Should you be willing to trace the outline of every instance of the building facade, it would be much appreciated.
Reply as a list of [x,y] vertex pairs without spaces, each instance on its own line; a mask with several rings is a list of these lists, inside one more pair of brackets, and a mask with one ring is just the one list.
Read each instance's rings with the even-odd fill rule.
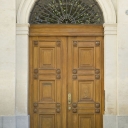
[[[29,128],[30,120],[29,114],[28,100],[29,92],[28,94],[29,80],[29,26],[30,28],[29,19],[30,13],[36,1],[37,0],[10,0],[9,2],[4,0],[0,0],[0,13],[1,11],[0,20],[0,38],[1,42],[0,53],[0,128]],[[97,0],[98,3],[103,13],[104,19],[104,25],[103,23],[104,29],[104,79],[105,101],[105,109],[103,117],[103,128],[128,128],[128,65],[128,37],[128,0]]]

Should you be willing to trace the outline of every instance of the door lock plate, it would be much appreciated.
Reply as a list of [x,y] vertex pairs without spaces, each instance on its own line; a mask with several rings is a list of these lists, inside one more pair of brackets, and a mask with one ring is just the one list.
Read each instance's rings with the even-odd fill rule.
[[70,106],[71,102],[71,93],[68,93],[68,103]]

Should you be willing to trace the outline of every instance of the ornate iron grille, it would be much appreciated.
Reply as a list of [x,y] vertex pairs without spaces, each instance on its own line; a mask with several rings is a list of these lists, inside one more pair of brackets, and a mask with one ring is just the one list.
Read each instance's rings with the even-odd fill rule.
[[98,4],[95,0],[38,0],[35,4],[32,11],[30,15],[29,23],[32,24],[103,24],[104,21],[102,12]]

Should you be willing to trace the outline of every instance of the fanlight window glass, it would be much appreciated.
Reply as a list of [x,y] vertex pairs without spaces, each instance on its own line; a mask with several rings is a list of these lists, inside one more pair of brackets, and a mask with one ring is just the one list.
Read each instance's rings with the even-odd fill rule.
[[103,24],[104,21],[102,12],[98,4],[95,0],[38,0],[35,4],[32,11],[30,15],[29,23],[32,24]]

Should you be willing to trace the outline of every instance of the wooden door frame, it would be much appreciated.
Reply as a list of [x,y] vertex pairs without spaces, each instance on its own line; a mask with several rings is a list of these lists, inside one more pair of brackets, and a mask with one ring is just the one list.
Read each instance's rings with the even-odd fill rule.
[[102,25],[30,25],[30,31],[29,35],[30,37],[33,36],[71,36],[69,37],[74,36],[99,36],[103,37],[104,35],[104,29]]
[[[30,32],[29,37],[40,36],[48,37],[51,36],[68,36],[66,37],[70,36],[70,37],[74,36],[95,37],[104,37],[104,29],[102,25],[31,25],[30,28]],[[102,75],[101,79],[102,87],[102,97],[101,95],[102,102],[101,107],[102,105],[102,123],[103,121],[103,117],[105,105],[104,103],[105,103],[104,86],[104,38],[102,41],[102,52],[101,50],[102,56],[101,54],[102,60],[102,70],[101,75]],[[29,103],[29,115],[31,112],[31,108],[32,102],[31,104],[32,99],[30,93],[31,95],[32,78],[32,55],[30,54],[32,49],[32,45],[30,45],[30,40],[29,43],[29,97],[28,95]]]

